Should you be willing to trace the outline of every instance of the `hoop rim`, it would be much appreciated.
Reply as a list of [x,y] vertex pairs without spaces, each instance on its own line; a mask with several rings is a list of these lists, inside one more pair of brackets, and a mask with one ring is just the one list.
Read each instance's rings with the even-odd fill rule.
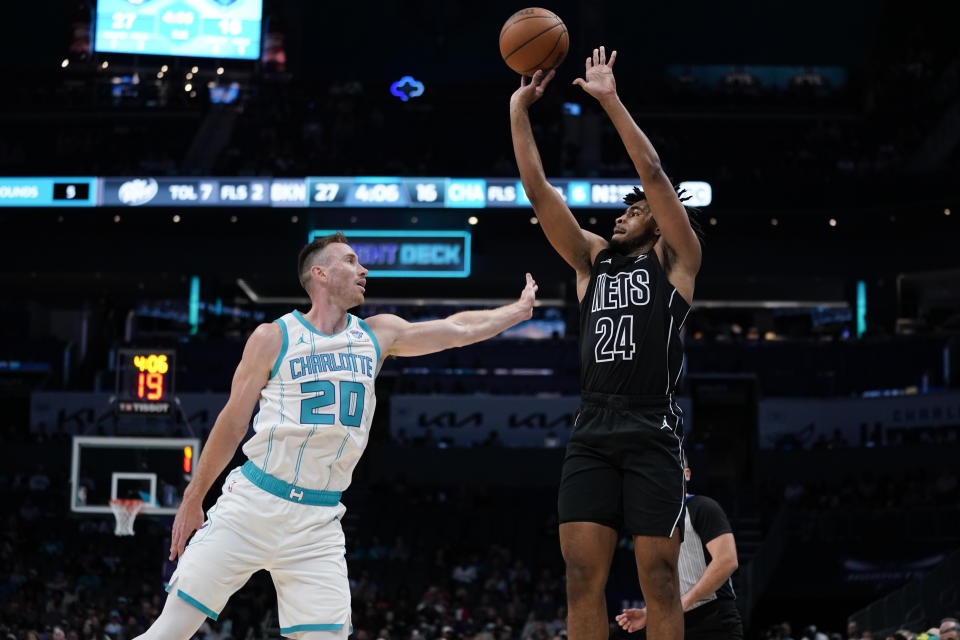
[[109,499],[110,506],[115,518],[115,523],[114,536],[128,536],[135,535],[133,528],[134,521],[145,504],[144,500],[135,498],[119,499]]
[[113,508],[120,508],[130,512],[138,512],[146,503],[144,500],[136,498],[119,498],[115,499],[109,499],[109,505]]

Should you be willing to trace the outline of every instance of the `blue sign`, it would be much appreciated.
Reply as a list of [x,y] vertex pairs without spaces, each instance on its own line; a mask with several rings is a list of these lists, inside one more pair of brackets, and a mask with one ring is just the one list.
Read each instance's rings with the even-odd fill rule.
[[[471,233],[467,231],[452,231],[357,230],[345,232],[351,247],[356,251],[361,265],[367,268],[371,277],[403,277],[426,278],[448,277],[463,278],[470,276]],[[333,234],[337,230],[312,230],[309,235],[309,242],[315,238]]]
[[575,207],[582,206],[588,206],[590,203],[590,183],[581,181],[572,181],[567,184],[567,200],[571,206]]
[[24,177],[22,178],[0,178],[0,207],[95,207],[97,179],[90,177]]
[[411,76],[403,76],[400,80],[391,84],[390,90],[391,94],[399,98],[405,102],[412,98],[418,97],[424,94],[425,86],[422,82],[417,81]]
[[[248,178],[170,178],[131,177],[103,179],[102,206],[159,206],[200,207],[271,206],[277,190],[270,179]],[[296,203],[303,207],[303,191],[299,190]]]
[[486,201],[486,182],[481,179],[448,179],[446,187],[446,197],[445,206],[449,208],[484,208]]
[[96,16],[94,49],[99,52],[109,52],[257,60],[260,56],[262,9],[262,0],[156,0],[152,2],[132,2],[128,0],[98,0]]

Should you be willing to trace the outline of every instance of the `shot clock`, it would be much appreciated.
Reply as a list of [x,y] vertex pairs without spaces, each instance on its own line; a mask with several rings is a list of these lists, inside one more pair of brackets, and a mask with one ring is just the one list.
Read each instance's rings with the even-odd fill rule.
[[175,351],[144,349],[119,349],[117,359],[117,411],[122,414],[146,414],[165,415],[170,412],[174,390]]

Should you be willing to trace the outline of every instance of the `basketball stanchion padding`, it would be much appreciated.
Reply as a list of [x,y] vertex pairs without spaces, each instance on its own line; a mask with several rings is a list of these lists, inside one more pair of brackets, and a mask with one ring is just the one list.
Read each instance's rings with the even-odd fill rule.
[[111,499],[109,503],[116,519],[116,526],[114,532],[116,536],[130,536],[134,535],[133,525],[136,517],[145,504],[144,500],[138,499]]

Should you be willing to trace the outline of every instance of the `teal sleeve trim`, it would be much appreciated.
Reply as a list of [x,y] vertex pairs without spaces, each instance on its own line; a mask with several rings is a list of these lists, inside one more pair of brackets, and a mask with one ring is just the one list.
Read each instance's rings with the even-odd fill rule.
[[282,333],[282,346],[271,372],[270,379],[276,376],[279,370],[279,368],[288,348],[288,335],[285,323],[280,319],[273,321],[280,326]]
[[381,355],[381,351],[379,343],[374,333],[363,319],[357,318],[359,324],[366,333],[370,336],[373,343],[375,347],[377,355],[377,360],[376,367],[379,367]]
[[177,595],[182,599],[199,610],[214,621],[218,619],[219,614],[204,605],[194,598],[190,596],[183,591],[178,589]]
[[307,631],[334,631],[341,630],[344,625],[342,624],[305,624],[288,627],[282,627],[279,632],[282,634]]

